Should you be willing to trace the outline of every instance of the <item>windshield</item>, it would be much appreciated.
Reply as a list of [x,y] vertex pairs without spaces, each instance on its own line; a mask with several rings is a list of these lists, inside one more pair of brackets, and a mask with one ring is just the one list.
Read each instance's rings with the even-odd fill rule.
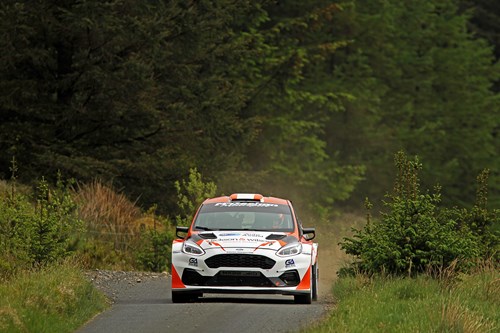
[[202,205],[194,224],[194,230],[244,230],[290,232],[294,231],[294,226],[290,208],[286,205],[273,204],[256,202],[234,202],[230,203],[219,203]]

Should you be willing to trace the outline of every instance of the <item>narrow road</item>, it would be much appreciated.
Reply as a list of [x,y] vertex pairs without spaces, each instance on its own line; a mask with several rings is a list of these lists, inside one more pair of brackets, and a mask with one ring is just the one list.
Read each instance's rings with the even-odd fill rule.
[[101,314],[79,329],[76,333],[131,333],[180,332],[184,333],[195,332],[239,333],[250,332],[295,332],[317,320],[324,314],[327,302],[321,299],[311,305],[297,305],[293,303],[293,297],[289,296],[261,295],[209,295],[202,298],[196,303],[172,304],[170,294],[170,277],[163,276],[155,279],[151,279],[129,286],[115,295],[115,302],[109,310]]

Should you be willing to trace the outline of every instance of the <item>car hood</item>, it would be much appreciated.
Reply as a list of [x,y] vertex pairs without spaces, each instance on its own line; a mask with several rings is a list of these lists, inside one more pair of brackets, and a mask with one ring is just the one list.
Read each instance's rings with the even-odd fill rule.
[[205,250],[208,250],[214,248],[221,248],[224,250],[232,252],[252,252],[259,249],[277,250],[291,242],[298,242],[297,238],[294,237],[282,232],[247,231],[212,231],[208,232],[204,232],[192,235],[191,239],[199,245]]

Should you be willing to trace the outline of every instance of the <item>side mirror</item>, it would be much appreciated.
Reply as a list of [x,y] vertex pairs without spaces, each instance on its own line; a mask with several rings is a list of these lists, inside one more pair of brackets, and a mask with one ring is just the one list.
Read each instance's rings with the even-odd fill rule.
[[187,233],[189,231],[189,227],[180,226],[176,226],[176,236],[179,238],[185,238],[185,234],[184,236],[178,234],[181,233]]
[[315,238],[315,228],[302,228],[303,235],[306,240],[311,240]]

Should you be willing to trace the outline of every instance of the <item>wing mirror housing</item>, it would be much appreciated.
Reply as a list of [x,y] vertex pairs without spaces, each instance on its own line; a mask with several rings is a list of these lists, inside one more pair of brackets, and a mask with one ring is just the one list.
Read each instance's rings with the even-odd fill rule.
[[310,240],[314,239],[316,235],[315,232],[315,228],[302,228],[303,236],[306,240]]
[[187,234],[189,230],[189,227],[181,226],[176,226],[176,237],[181,238],[185,238],[186,235],[180,235],[180,233],[185,233]]

